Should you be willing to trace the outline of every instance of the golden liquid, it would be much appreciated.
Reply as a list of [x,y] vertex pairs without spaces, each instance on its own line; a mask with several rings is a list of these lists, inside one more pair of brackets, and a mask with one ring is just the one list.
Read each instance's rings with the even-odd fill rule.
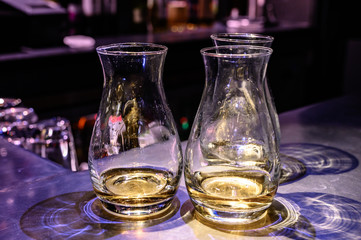
[[94,188],[95,192],[101,200],[118,205],[127,206],[148,206],[163,202],[172,198],[176,192],[177,188],[177,179],[174,179],[172,173],[165,171],[143,168],[118,168],[102,172],[100,181],[102,190]]
[[261,170],[250,169],[248,170],[241,169],[243,170],[230,170],[215,172],[195,172],[191,179],[187,178],[187,188],[190,195],[194,202],[201,205],[218,211],[241,212],[255,211],[265,209],[271,204],[277,188],[270,181],[269,174]]

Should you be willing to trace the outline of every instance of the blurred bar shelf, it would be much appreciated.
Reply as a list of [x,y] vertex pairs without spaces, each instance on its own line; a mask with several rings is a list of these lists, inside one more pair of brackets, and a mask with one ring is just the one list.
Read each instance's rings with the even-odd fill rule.
[[[163,44],[171,44],[188,42],[199,41],[210,41],[209,37],[211,34],[219,32],[227,32],[227,28],[223,24],[215,23],[214,25],[209,27],[201,26],[197,26],[192,30],[185,30],[181,32],[164,31],[164,32],[144,34],[126,34],[115,36],[95,37],[96,42],[95,47],[102,45],[119,42],[153,42]],[[42,48],[35,48],[23,47],[21,51],[6,53],[0,53],[0,62],[5,61],[20,60],[53,56],[64,55],[71,55],[79,53],[92,52],[94,51],[94,47],[88,48],[70,48],[64,45],[65,46],[61,46]],[[281,22],[277,26],[271,27],[264,27],[257,29],[249,29],[246,27],[238,30],[238,32],[244,32],[265,33],[269,34],[282,32],[306,30],[310,30],[311,27],[309,22]],[[235,30],[231,31],[235,33]]]
[[[167,54],[164,71],[164,87],[168,102],[178,125],[181,138],[185,140],[189,133],[189,129],[183,130],[180,125],[179,120],[183,117],[193,119],[203,90],[204,82],[204,68],[199,49],[213,45],[209,35],[218,32],[227,32],[226,26],[220,23],[216,23],[211,26],[196,26],[194,30],[186,30],[182,32],[174,32],[168,31],[149,34],[135,34],[94,37],[95,45],[91,47],[73,48],[64,45],[52,47],[36,48],[23,47],[17,52],[0,53],[0,77],[3,81],[0,90],[0,97],[21,98],[25,106],[34,108],[41,119],[59,116],[67,118],[74,124],[82,116],[95,113],[98,109],[102,88],[103,78],[100,63],[95,50],[96,46],[120,42],[153,42],[166,45],[169,49]],[[238,30],[240,32],[251,32],[269,34],[275,37],[273,47],[275,51],[271,58],[269,70],[269,76],[273,93],[278,110],[281,112],[313,102],[315,97],[319,100],[322,96],[320,92],[307,87],[309,82],[314,82],[311,66],[315,60],[315,37],[317,33],[316,29],[307,22],[280,22],[277,26],[252,29],[246,27]]]

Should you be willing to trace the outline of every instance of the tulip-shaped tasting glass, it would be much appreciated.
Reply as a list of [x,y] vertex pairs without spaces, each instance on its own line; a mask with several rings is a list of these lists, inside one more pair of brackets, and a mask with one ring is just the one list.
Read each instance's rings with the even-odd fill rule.
[[276,131],[271,118],[265,92],[265,74],[269,58],[272,52],[271,48],[256,46],[237,45],[235,46],[223,46],[207,48],[201,50],[205,65],[206,81],[204,90],[188,141],[185,156],[185,179],[188,192],[198,215],[207,220],[224,224],[246,224],[256,221],[266,215],[267,209],[271,204],[278,188],[280,174],[278,144],[276,137]]
[[[232,45],[251,45],[268,47],[270,48],[274,40],[275,39],[271,36],[254,33],[215,33],[210,36],[215,46]],[[281,133],[279,120],[276,108],[269,84],[267,76],[266,75],[265,84],[265,90],[266,98],[272,120],[273,124],[274,124],[276,129],[277,139],[280,143]]]
[[162,80],[162,76],[167,47],[160,45],[148,43],[122,43],[98,47],[97,51],[102,65],[104,76],[103,92],[90,143],[88,162],[94,190],[106,210],[124,217],[147,217],[161,212],[170,206],[178,188],[182,171],[183,157],[179,138],[173,117],[166,101]]

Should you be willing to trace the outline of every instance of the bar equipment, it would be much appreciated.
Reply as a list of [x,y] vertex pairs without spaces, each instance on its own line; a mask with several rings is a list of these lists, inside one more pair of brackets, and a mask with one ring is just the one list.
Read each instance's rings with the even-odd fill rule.
[[[32,108],[18,107],[11,107],[0,110],[0,136],[4,137],[9,142],[13,144],[24,148],[42,157],[53,161],[72,171],[78,171],[78,163],[74,140],[69,120],[60,117],[56,117],[39,121],[38,120],[38,116]],[[14,104],[20,101],[6,101],[10,104]]]
[[24,148],[33,152],[44,158],[49,159],[61,165],[65,168],[69,169],[73,171],[79,171],[79,166],[75,146],[74,138],[72,132],[71,126],[69,120],[61,117],[53,117],[55,118],[46,119],[29,125],[27,129],[27,136],[23,145]]
[[0,10],[4,10],[6,14],[0,14],[0,28],[2,31],[2,35],[0,52],[8,52],[7,48],[11,47],[11,50],[19,50],[24,46],[32,48],[45,47],[61,46],[62,42],[64,27],[67,22],[67,11],[57,1],[39,0],[0,0]]
[[181,32],[185,30],[186,26],[189,16],[189,9],[188,2],[183,0],[172,0],[167,2],[167,19],[168,27],[173,31],[177,32],[177,31]]
[[22,100],[18,98],[0,98],[0,109],[4,109],[18,106],[21,104]]
[[3,136],[9,142],[15,145],[23,147],[28,136],[28,128],[30,124],[34,123],[38,120],[38,116],[35,112],[33,108],[17,107],[9,107],[11,108],[0,109],[0,136]]
[[226,22],[227,29],[232,31],[246,28],[248,29],[259,30],[263,28],[265,23],[264,11],[265,5],[268,5],[267,1],[263,0],[247,0],[245,1],[235,1],[230,11],[230,15]]

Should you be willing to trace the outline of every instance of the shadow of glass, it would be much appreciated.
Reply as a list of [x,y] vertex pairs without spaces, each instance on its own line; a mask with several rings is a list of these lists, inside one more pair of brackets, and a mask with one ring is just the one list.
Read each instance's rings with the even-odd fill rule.
[[[291,239],[331,239],[360,239],[361,219],[361,202],[356,201],[345,197],[324,193],[308,192],[296,192],[298,193],[282,194],[278,193],[267,213],[266,217],[252,224],[237,226],[233,226],[217,224],[204,220],[204,218],[198,216],[190,200],[186,201],[182,206],[180,210],[180,214],[183,220],[193,231],[196,236],[200,239],[223,239],[235,235],[259,237],[274,236],[272,237],[284,236]],[[205,230],[204,226],[210,227]]]
[[316,231],[318,239],[360,239],[361,219],[361,202],[356,201],[345,197],[324,193],[308,192],[296,192],[298,193],[282,194],[278,194],[278,196],[286,199],[290,202],[297,203],[299,213],[306,218],[310,220]]
[[280,183],[280,184],[284,184],[293,182],[302,178],[306,176],[306,174],[307,170],[305,165],[300,161],[293,157],[280,153],[281,172]]
[[[224,225],[207,221],[196,212],[190,200],[186,201],[181,208],[180,213],[184,222],[191,227],[196,236],[201,236],[201,233],[207,232],[207,236],[203,236],[199,239],[216,239],[219,237],[227,237],[219,234],[232,234],[228,236],[237,235],[258,237],[275,236],[285,236],[294,239],[314,239],[316,234],[315,230],[307,218],[299,214],[298,206],[284,198],[280,197],[277,197],[269,209],[266,216],[258,221],[253,223],[241,225]],[[213,229],[208,231],[204,229],[204,225]]]
[[350,171],[356,168],[359,163],[356,157],[346,152],[336,148],[316,144],[300,143],[282,144],[280,149],[281,175],[280,184],[284,184],[298,180],[309,174],[317,175],[332,174],[338,174]]
[[34,239],[48,239],[49,235],[53,239],[75,239],[79,238],[100,239],[106,239],[120,234],[127,235],[132,235],[135,231],[139,236],[139,232],[144,232],[159,231],[174,228],[182,224],[184,224],[177,213],[180,208],[180,203],[179,198],[175,197],[170,207],[163,213],[149,219],[135,220],[122,218],[111,214],[104,210],[95,194],[92,192],[77,192],[60,195],[46,200],[35,205],[27,210],[20,219],[20,226],[23,232]]

